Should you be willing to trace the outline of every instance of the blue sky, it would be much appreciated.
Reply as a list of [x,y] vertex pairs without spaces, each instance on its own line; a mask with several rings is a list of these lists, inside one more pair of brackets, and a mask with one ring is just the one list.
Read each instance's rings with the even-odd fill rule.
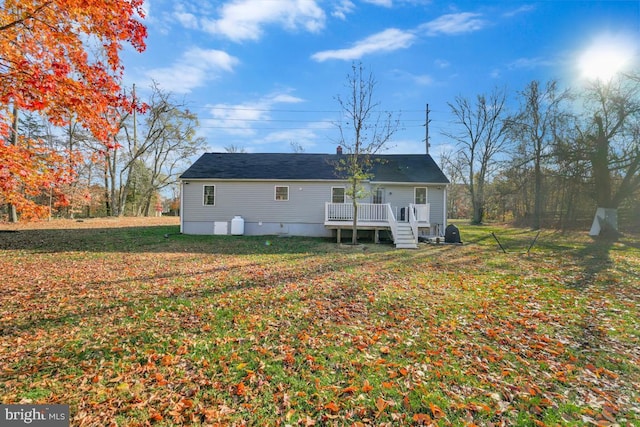
[[457,96],[472,99],[497,87],[506,89],[515,108],[515,96],[532,80],[558,79],[563,86],[578,86],[587,72],[603,65],[638,66],[640,35],[640,1],[497,1],[347,0],[243,0],[221,1],[187,0],[146,0],[147,49],[142,55],[129,50],[123,52],[126,85],[134,84],[142,95],[154,80],[199,116],[202,134],[209,143],[208,151],[222,151],[231,144],[251,152],[292,152],[292,142],[310,153],[334,153],[339,135],[335,124],[341,117],[336,95],[347,96],[346,77],[354,62],[362,64],[377,80],[374,96],[383,111],[391,111],[401,120],[401,127],[389,145],[388,153],[423,153],[425,149],[425,108],[429,104],[431,154],[435,157],[452,147],[442,132],[453,127],[449,106]]

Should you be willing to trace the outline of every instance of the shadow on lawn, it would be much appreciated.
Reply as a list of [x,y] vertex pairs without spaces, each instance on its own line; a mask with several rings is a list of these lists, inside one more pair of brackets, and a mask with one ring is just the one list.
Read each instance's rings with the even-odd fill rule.
[[[162,253],[186,252],[215,254],[246,255],[251,254],[273,254],[319,252],[334,252],[337,247],[332,239],[278,236],[244,236],[184,235],[179,232],[179,226],[162,226],[109,228],[68,229],[45,229],[23,230],[0,234],[0,250],[23,250],[43,253],[78,252],[103,252]],[[375,245],[377,250],[392,249],[391,245]]]
[[606,238],[594,238],[592,242],[586,244],[583,248],[578,250],[575,255],[578,265],[582,270],[582,275],[569,285],[576,290],[584,290],[598,282],[599,276],[614,266],[610,253],[617,239],[608,237]]

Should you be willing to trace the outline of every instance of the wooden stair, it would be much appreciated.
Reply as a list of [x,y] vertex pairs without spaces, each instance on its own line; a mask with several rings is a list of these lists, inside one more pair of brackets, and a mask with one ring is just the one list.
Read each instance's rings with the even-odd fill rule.
[[398,222],[396,229],[397,233],[394,237],[394,243],[396,248],[401,249],[415,249],[418,247],[417,242],[417,237],[413,236],[413,232],[410,224],[408,223]]

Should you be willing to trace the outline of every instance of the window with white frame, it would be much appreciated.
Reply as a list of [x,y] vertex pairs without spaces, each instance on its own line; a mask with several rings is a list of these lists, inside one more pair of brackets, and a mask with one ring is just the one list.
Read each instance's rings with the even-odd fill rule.
[[376,204],[384,204],[384,197],[385,189],[381,187],[377,187],[373,195],[373,203]]
[[332,203],[345,203],[345,188],[343,187],[332,187],[332,196],[331,194],[332,199]]
[[203,190],[203,204],[206,206],[215,206],[215,185],[204,185]]
[[427,204],[427,188],[425,187],[415,187],[414,190],[414,203],[417,204]]
[[278,201],[288,201],[289,199],[289,187],[287,186],[275,186],[275,200]]

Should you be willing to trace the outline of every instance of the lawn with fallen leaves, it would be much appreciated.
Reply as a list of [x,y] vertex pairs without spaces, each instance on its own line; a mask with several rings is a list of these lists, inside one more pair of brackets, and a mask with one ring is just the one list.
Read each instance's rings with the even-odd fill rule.
[[[291,237],[181,236],[176,219],[92,220],[54,221],[28,225],[0,224],[0,398],[2,403],[70,404],[71,426],[163,426],[186,425],[229,426],[411,426],[527,426],[640,425],[640,235],[625,235],[616,241],[591,239],[586,234],[543,231],[527,254],[535,233],[525,229],[459,224],[463,245],[421,244],[418,250],[395,250],[391,244],[338,245],[331,240]],[[507,253],[500,249],[491,232],[500,239]]]

